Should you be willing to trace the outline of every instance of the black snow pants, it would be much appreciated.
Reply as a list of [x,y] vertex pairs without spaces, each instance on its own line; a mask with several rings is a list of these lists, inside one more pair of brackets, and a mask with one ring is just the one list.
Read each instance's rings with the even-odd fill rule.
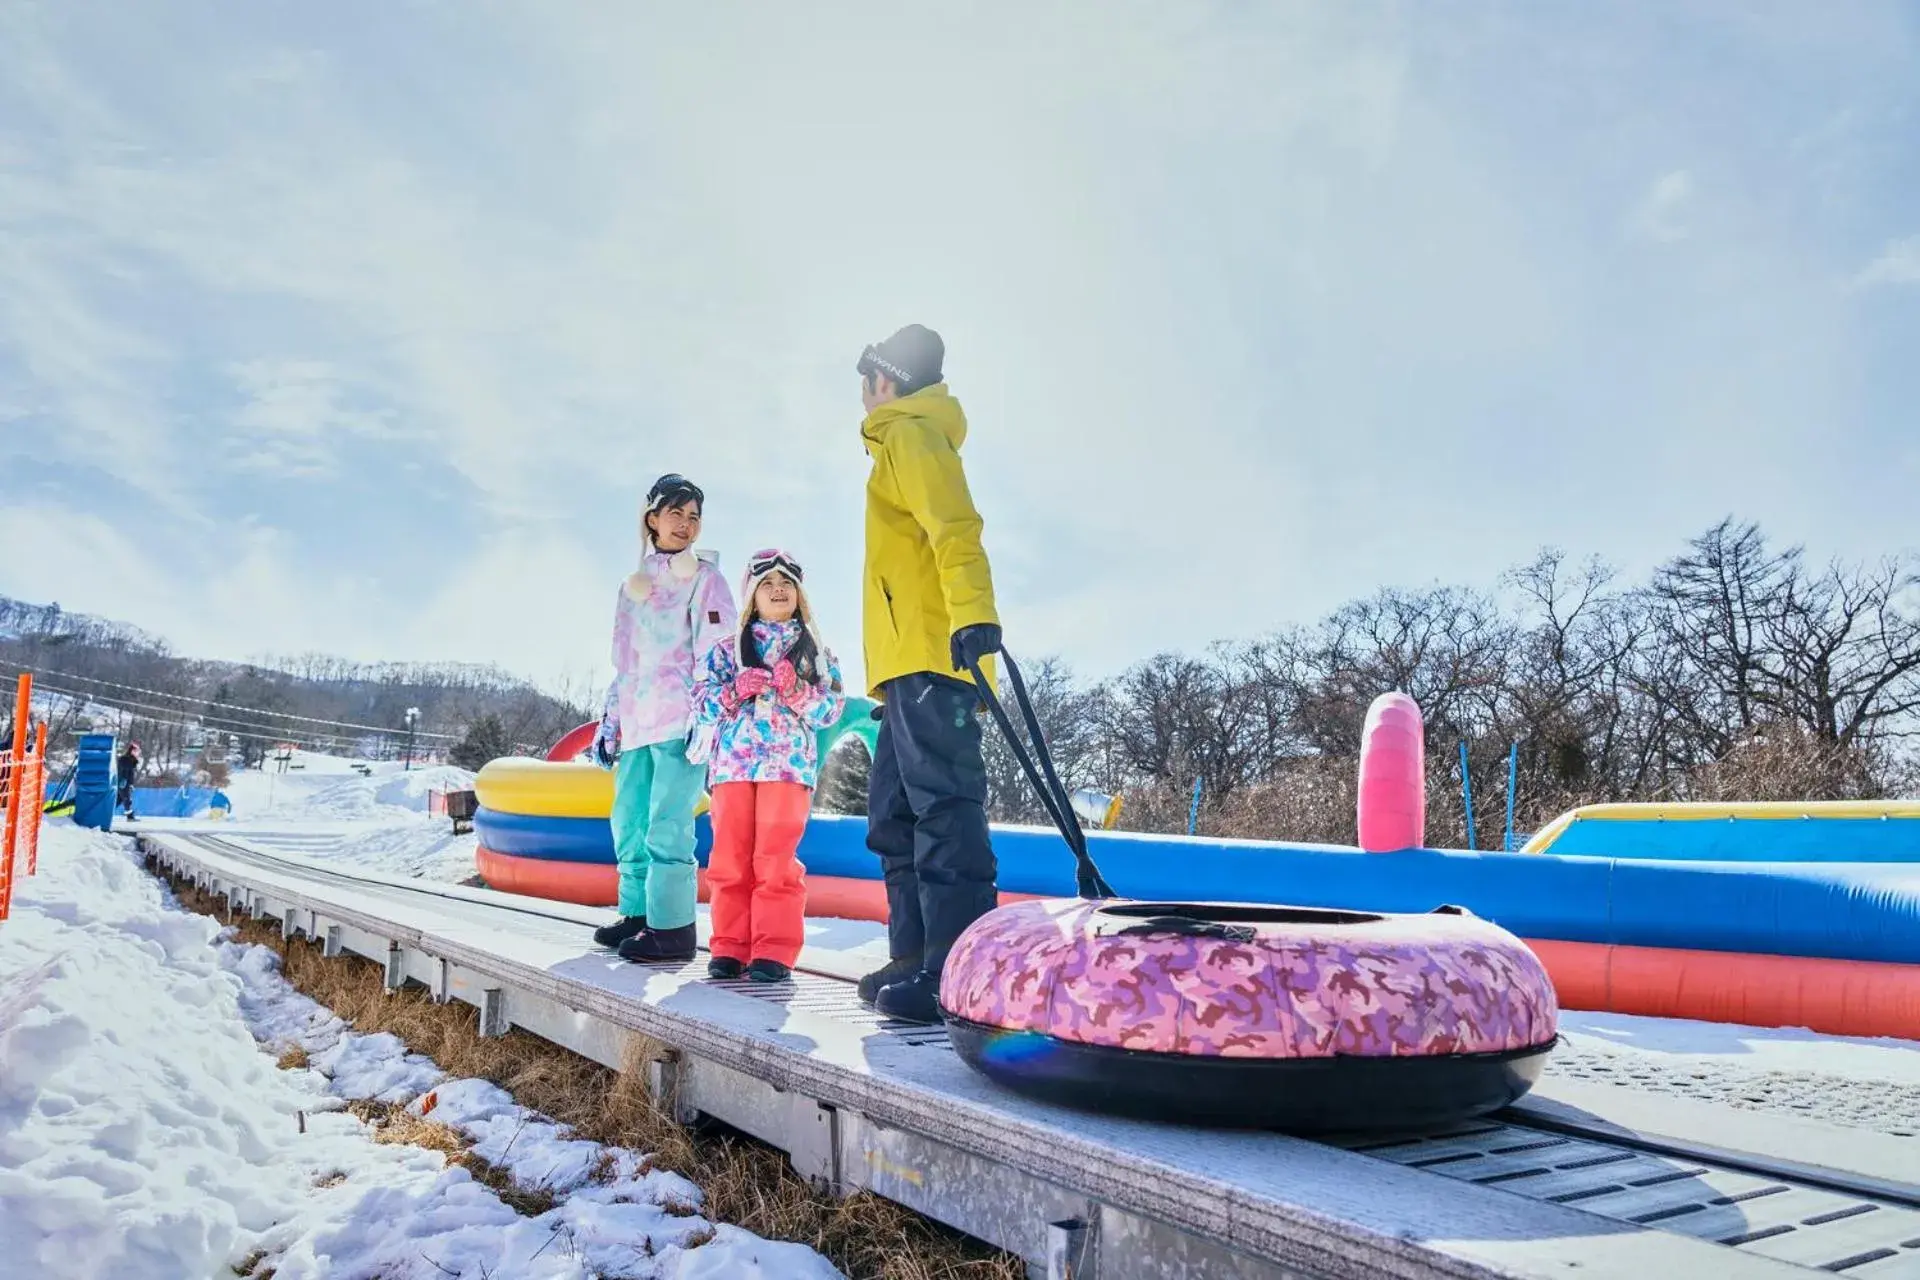
[[937,977],[953,944],[965,927],[997,906],[996,867],[985,812],[986,788],[978,689],[948,677],[924,673],[897,678],[883,687],[884,708],[870,780],[868,846],[881,857],[888,902],[890,957],[897,959],[921,955],[923,967]]

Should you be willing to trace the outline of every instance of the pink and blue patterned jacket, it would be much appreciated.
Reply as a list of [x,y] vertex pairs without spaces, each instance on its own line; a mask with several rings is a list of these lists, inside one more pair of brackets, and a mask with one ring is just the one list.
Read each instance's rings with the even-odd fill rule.
[[[789,698],[772,689],[729,711],[731,685],[741,670],[737,637],[729,637],[711,650],[700,686],[696,723],[716,730],[710,762],[709,787],[736,782],[770,783],[783,782],[815,787],[818,779],[818,733],[836,723],[845,704],[841,673],[832,654],[823,650],[818,658],[819,677],[816,683],[800,682]],[[776,664],[799,638],[800,623],[752,623],[753,635],[765,663]]]
[[738,631],[738,614],[729,588],[710,554],[648,552],[639,570],[623,583],[616,599],[611,656],[616,673],[603,705],[603,717],[614,720],[622,751],[684,739],[694,718],[697,675],[709,650]]

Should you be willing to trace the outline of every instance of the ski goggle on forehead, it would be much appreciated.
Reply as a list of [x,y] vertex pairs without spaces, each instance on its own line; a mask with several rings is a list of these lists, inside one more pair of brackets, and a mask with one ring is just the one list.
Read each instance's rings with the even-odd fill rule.
[[780,570],[798,584],[804,580],[804,573],[798,562],[783,553],[775,551],[762,551],[749,560],[748,567],[749,578],[756,580],[775,570]]
[[704,507],[704,492],[696,485],[681,475],[671,474],[657,480],[648,495],[647,503],[649,512],[671,505],[678,505],[689,500]]

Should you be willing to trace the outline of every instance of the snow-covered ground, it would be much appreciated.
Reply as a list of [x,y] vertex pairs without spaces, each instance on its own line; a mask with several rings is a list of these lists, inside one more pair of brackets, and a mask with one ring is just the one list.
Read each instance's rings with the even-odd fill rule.
[[1864,1083],[1882,1083],[1920,1088],[1920,1041],[1885,1038],[1859,1038],[1825,1035],[1802,1028],[1764,1028],[1696,1021],[1568,1011],[1562,1014],[1562,1028],[1582,1050],[1667,1063],[1676,1069],[1707,1066],[1744,1067],[1756,1072],[1823,1073]]
[[[475,775],[452,765],[406,770],[397,762],[372,763],[364,777],[349,760],[297,751],[291,760],[302,768],[281,773],[271,761],[267,771],[236,772],[223,790],[233,804],[227,828],[237,835],[252,830],[302,828],[328,838],[311,845],[306,856],[324,859],[336,857],[391,874],[457,883],[474,875],[475,835],[453,835],[448,818],[427,814],[428,792],[470,789]],[[166,829],[168,819],[142,819],[143,828]]]
[[[641,1155],[575,1140],[484,1081],[453,1080],[388,1035],[361,1036],[281,980],[273,952],[226,941],[215,921],[185,912],[139,866],[126,838],[91,834],[57,820],[44,829],[38,875],[17,885],[13,916],[0,927],[0,1272],[82,1278],[231,1276],[236,1263],[273,1267],[276,1277],[582,1280],[593,1275],[701,1280],[823,1280],[839,1273],[811,1249],[762,1239],[698,1217],[699,1191],[675,1174],[643,1171]],[[371,1141],[367,1127],[343,1109],[348,1099],[372,1098],[420,1109],[431,1090],[434,1119],[459,1129],[520,1184],[556,1193],[557,1206],[538,1217],[523,1216],[434,1151]],[[311,1054],[308,1068],[280,1070],[276,1055],[295,1044]]]

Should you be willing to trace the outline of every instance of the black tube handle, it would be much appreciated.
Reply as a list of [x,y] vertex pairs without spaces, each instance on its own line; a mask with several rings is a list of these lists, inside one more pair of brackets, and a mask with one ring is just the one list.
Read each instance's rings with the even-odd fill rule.
[[1085,836],[1064,786],[1060,783],[1022,675],[1011,654],[1001,650],[1016,700],[1028,729],[1039,764],[1029,754],[1006,711],[977,661],[969,666],[980,695],[1008,741],[1027,778],[1076,859],[1076,886],[1079,897],[1092,899],[1118,896],[1105,880],[1087,850]]

